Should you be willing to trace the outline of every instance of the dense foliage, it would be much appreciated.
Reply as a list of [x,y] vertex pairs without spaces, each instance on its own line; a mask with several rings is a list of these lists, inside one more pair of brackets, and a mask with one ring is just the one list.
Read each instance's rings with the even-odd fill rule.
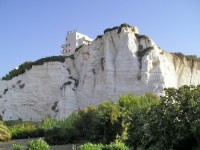
[[13,144],[12,146],[12,150],[24,150],[24,146],[16,144]]
[[65,144],[72,143],[78,140],[79,139],[78,132],[75,128],[62,128],[54,127],[54,128],[47,130],[45,134],[45,141],[51,145],[60,145]]
[[112,143],[108,145],[98,144],[87,143],[83,145],[82,145],[79,147],[77,148],[80,150],[129,150],[129,148],[122,143]]
[[165,96],[160,97],[160,101],[156,96],[148,93],[142,96],[137,97],[132,94],[124,95],[119,97],[117,102],[110,101],[102,103],[98,107],[90,106],[84,110],[80,110],[75,114],[79,117],[73,122],[74,129],[79,132],[76,132],[77,140],[82,139],[88,141],[106,144],[115,141],[123,142],[133,149],[170,149],[195,148],[200,147],[200,131],[200,86],[184,86],[178,89],[171,88],[165,89]]
[[104,102],[97,106],[90,106],[84,110],[80,110],[72,114],[69,118],[75,118],[71,121],[66,124],[71,124],[65,127],[60,126],[53,123],[50,120],[45,122],[50,122],[52,123],[48,123],[53,125],[50,129],[46,131],[45,137],[46,141],[50,144],[60,144],[69,143],[75,141],[82,140],[94,142],[100,142],[106,144],[110,143],[116,140],[116,136],[120,142],[121,141],[127,139],[127,129],[128,127],[126,123],[132,110],[137,110],[144,107],[149,107],[152,105],[156,105],[159,101],[157,97],[151,94],[146,94],[140,97],[137,97],[132,94],[127,94],[129,95],[120,96],[118,102],[110,101]]
[[3,142],[7,141],[11,139],[11,134],[8,128],[4,125],[2,121],[0,121],[0,141],[4,141]]
[[46,62],[52,62],[56,61],[63,62],[65,61],[65,56],[52,56],[50,57],[42,58],[34,62],[26,62],[22,64],[17,68],[19,69],[14,69],[12,70],[7,74],[3,77],[2,76],[2,80],[10,80],[14,77],[19,75],[25,73],[25,71],[31,69],[33,65],[42,65]]
[[12,139],[19,139],[30,138],[43,137],[44,135],[44,130],[37,125],[36,123],[30,122],[22,122],[24,123],[20,123],[15,125],[9,126],[7,126],[9,129],[12,135]]
[[198,86],[183,86],[178,89],[172,88],[165,89],[165,96],[158,97],[152,94],[147,93],[142,96],[134,96],[133,94],[121,95],[116,102],[111,100],[106,102],[104,102],[97,106],[90,106],[83,110],[79,110],[63,120],[57,121],[47,118],[44,120],[40,126],[45,132],[45,139],[47,143],[52,145],[57,144],[64,144],[82,141],[97,143],[103,143],[101,144],[94,144],[88,143],[81,146],[82,150],[87,149],[128,149],[126,146],[134,150],[165,150],[196,149],[200,149],[200,85]]
[[130,116],[130,125],[128,131],[128,137],[127,144],[134,148],[140,147],[143,149],[156,149],[160,150],[165,149],[186,149],[199,148],[200,146],[200,101],[200,86],[194,87],[196,86],[183,86],[178,89],[170,88],[165,90],[166,95],[160,98],[160,104],[151,108],[150,110],[146,109],[141,109],[140,111],[132,112]]
[[50,146],[44,141],[41,139],[37,139],[39,140],[32,140],[28,142],[28,150],[51,150]]
[[[29,141],[27,146],[26,150],[51,150],[50,146],[43,140],[41,139],[37,139],[39,140],[33,140]],[[24,150],[25,149],[24,146],[21,145],[13,144],[13,150]]]
[[102,144],[94,144],[90,143],[86,143],[82,145],[78,148],[81,150],[102,150],[103,146]]

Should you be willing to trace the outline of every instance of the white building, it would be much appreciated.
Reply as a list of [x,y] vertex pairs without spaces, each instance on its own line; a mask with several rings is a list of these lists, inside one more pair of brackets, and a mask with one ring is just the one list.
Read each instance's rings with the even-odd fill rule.
[[62,55],[68,56],[74,54],[76,48],[77,48],[82,45],[87,44],[92,44],[90,43],[94,40],[85,35],[80,33],[75,30],[72,31],[68,31],[67,34],[65,41],[65,42],[66,43],[61,45],[62,49],[61,54]]

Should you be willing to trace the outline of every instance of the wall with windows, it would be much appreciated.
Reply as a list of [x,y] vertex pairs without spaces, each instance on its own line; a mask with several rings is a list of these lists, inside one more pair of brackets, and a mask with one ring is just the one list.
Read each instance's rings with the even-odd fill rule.
[[69,33],[68,31],[65,41],[65,42],[61,47],[64,49],[61,52],[62,55],[64,55],[68,56],[74,54],[75,50],[75,49],[84,44],[89,44],[94,40],[92,39],[87,36],[76,31],[70,31]]

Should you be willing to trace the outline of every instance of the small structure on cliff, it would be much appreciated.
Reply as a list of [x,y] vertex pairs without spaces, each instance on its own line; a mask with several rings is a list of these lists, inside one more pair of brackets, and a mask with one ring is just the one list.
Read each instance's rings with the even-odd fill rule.
[[76,48],[80,47],[82,45],[92,44],[90,43],[94,40],[86,35],[82,34],[78,32],[76,31],[78,30],[71,30],[73,31],[68,31],[66,36],[65,43],[61,45],[62,49],[61,54],[62,55],[68,56],[74,54]]
[[[16,120],[20,119],[25,120],[40,121],[49,116],[55,119],[60,119],[64,118],[80,108],[84,108],[90,105],[97,105],[105,100],[112,99],[116,100],[119,95],[132,92],[137,95],[141,95],[146,92],[150,92],[159,95],[164,95],[163,89],[170,87],[178,88],[184,85],[196,85],[200,84],[200,60],[197,58],[189,57],[179,53],[168,53],[163,50],[148,36],[139,34],[139,30],[135,27],[127,24],[123,24],[118,27],[109,28],[105,30],[103,35],[99,35],[90,45],[86,36],[74,31],[68,33],[65,45],[63,45],[63,56],[55,56],[40,59],[34,62],[21,64],[18,70],[10,71],[8,76],[5,77],[6,80],[0,80],[0,119],[7,120]],[[70,48],[70,52],[65,51]],[[81,47],[79,46],[85,44]]]

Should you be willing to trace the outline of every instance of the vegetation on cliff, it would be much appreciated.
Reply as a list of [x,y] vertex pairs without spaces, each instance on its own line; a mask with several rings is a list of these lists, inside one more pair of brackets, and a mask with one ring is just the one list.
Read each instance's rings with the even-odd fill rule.
[[[2,80],[10,80],[14,77],[19,75],[25,73],[26,70],[29,70],[33,67],[31,66],[38,65],[42,65],[46,62],[53,62],[57,61],[60,62],[64,62],[66,57],[67,56],[52,56],[50,57],[42,58],[38,60],[37,60],[34,62],[26,62],[22,64],[16,69],[11,70],[10,72],[3,77],[2,76]],[[68,56],[71,57],[73,56]]]
[[179,52],[174,52],[176,53],[171,53],[173,56],[182,60],[185,59],[188,61],[196,62],[200,62],[200,58],[196,55],[185,55]]

